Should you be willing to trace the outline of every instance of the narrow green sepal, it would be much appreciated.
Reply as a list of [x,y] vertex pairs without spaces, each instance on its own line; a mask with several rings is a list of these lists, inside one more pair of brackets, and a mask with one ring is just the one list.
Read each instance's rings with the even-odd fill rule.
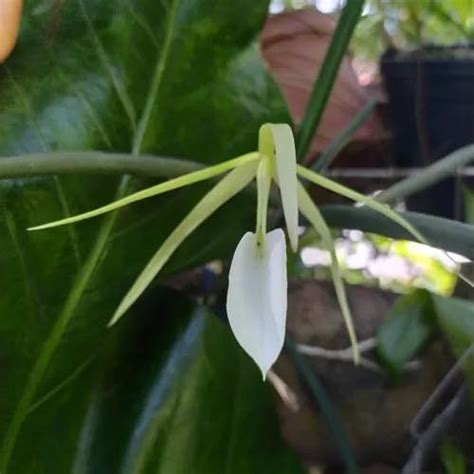
[[319,174],[298,164],[297,171],[299,175],[315,184],[354,201],[367,206],[385,216],[398,224],[413,236],[415,239],[424,244],[429,245],[429,243],[420,232],[415,229],[409,222],[388,206],[379,202],[372,198],[359,193]]
[[183,187],[205,180],[212,178],[218,175],[235,168],[258,160],[260,155],[256,152],[252,152],[210,167],[175,178],[132,194],[109,204],[75,216],[28,228],[28,231],[42,230],[74,223],[98,216],[118,209],[136,202]]
[[321,237],[324,245],[331,255],[331,272],[336,294],[339,304],[348,332],[353,354],[355,364],[360,363],[360,353],[351,313],[347,298],[334,243],[330,230],[319,210],[307,192],[301,184],[298,184],[298,199],[299,209]]
[[221,206],[248,185],[255,176],[257,168],[257,163],[253,161],[235,169],[228,174],[205,195],[167,238],[143,270],[123,299],[109,323],[109,327],[116,323],[141,295],[163,267],[175,251],[192,232]]

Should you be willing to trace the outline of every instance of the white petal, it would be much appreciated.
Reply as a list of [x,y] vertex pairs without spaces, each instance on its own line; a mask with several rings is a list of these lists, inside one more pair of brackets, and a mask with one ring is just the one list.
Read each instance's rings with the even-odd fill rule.
[[249,232],[244,235],[237,247],[233,257],[229,274],[229,285],[227,297],[227,313],[231,328],[238,342],[259,367],[262,372],[264,378],[282,350],[285,335],[287,300],[286,247],[284,234],[281,229],[276,229],[266,235],[263,252],[258,251],[256,237],[254,233]]

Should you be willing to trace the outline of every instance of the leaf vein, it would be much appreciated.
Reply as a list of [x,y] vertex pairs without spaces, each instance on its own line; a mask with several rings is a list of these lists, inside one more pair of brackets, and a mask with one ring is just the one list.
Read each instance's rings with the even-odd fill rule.
[[123,84],[114,70],[112,63],[109,59],[100,39],[95,29],[84,5],[83,0],[78,0],[79,5],[91,35],[92,41],[96,49],[100,61],[111,81],[114,89],[125,112],[130,122],[132,130],[135,130],[136,122],[136,113],[132,102]]
[[[2,447],[0,465],[2,474],[7,474],[7,469],[19,434],[43,377],[51,359],[60,342],[69,322],[74,316],[81,299],[109,241],[109,237],[115,223],[118,211],[114,211],[105,218],[99,230],[97,238],[82,267],[80,268],[70,292],[49,336],[44,343],[33,366],[10,424],[7,429]],[[172,39],[176,10],[177,0],[173,0],[167,19],[165,38],[162,51],[159,55],[147,96],[145,108],[134,136],[132,151],[133,155],[139,155],[144,137],[148,126],[167,62]],[[82,0],[78,0],[80,6],[93,35],[93,39],[99,54],[107,69],[111,74],[110,64],[99,40],[93,29]],[[112,73],[112,79],[123,105],[130,118],[134,117],[133,107],[121,84],[117,82],[117,78]],[[116,194],[117,199],[126,195],[128,184],[128,177],[124,176],[121,181]]]
[[[8,76],[17,94],[24,109],[25,116],[36,136],[41,148],[44,152],[49,151],[39,126],[34,117],[30,103],[24,90],[16,80],[8,67],[4,66]],[[71,215],[69,204],[61,181],[59,177],[55,176],[54,175],[53,180],[64,217],[70,217]],[[80,254],[77,236],[73,225],[67,232],[70,239],[76,262],[79,266],[80,258]]]
[[132,148],[132,153],[134,156],[140,153],[142,145],[151,117],[151,116],[162,81],[163,76],[167,63],[172,42],[176,16],[177,6],[177,0],[172,0],[168,15],[163,45],[161,52],[159,53],[149,90],[148,91],[145,107],[136,132]]

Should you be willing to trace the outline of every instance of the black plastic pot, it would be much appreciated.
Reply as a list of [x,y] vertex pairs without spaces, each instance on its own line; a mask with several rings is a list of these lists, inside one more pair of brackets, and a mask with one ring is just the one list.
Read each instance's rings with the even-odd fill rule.
[[[449,153],[469,143],[474,143],[474,49],[456,47],[439,49],[432,48],[410,53],[389,51],[382,57],[381,68],[389,100],[390,117],[394,135],[394,164],[401,167],[424,166],[445,156]],[[450,218],[459,217],[459,204],[458,193],[455,178],[446,180],[431,188],[410,198],[407,203],[409,209]]]

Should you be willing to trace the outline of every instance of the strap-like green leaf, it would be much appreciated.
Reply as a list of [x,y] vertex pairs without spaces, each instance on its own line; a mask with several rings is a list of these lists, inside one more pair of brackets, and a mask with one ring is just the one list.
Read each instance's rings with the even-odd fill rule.
[[[404,219],[416,225],[419,230],[433,246],[463,255],[474,260],[474,226],[434,216],[411,212],[402,212]],[[375,233],[395,239],[413,240],[413,236],[393,221],[367,207],[357,207],[345,205],[336,205],[332,204],[321,206],[321,212],[331,227],[362,230],[364,232]]]
[[300,162],[307,153],[313,137],[318,127],[336,79],[337,73],[345,54],[354,29],[359,19],[364,4],[364,0],[352,0],[347,2],[339,18],[336,30],[332,37],[331,42],[325,57],[317,79],[314,84],[310,98],[305,110],[303,118],[298,132],[297,141],[297,157]]
[[253,161],[235,169],[226,176],[205,195],[169,236],[152,258],[134,283],[120,304],[109,324],[110,325],[114,324],[130,307],[139,297],[163,267],[177,248],[196,228],[220,207],[245,187],[255,176],[257,167],[257,163]]
[[347,299],[343,281],[340,270],[335,248],[334,242],[332,238],[330,230],[320,212],[303,186],[299,183],[298,188],[298,203],[300,211],[306,218],[320,235],[324,245],[331,255],[331,271],[337,297],[340,307],[348,332],[353,351],[354,363],[358,363],[360,359],[360,354],[350,309]]
[[420,242],[429,245],[425,238],[406,220],[386,205],[378,202],[372,198],[359,193],[348,188],[334,181],[320,175],[302,166],[298,165],[298,174],[304,178],[318,185],[335,193],[343,196],[356,202],[363,204],[372,209],[382,214],[397,223],[402,227]]
[[237,167],[257,160],[260,155],[256,152],[252,152],[210,167],[184,175],[137,192],[106,205],[78,215],[41,225],[29,228],[30,231],[37,230],[42,230],[69,224],[101,215],[136,202],[145,199],[201,181],[209,179]]
[[267,217],[269,196],[272,176],[271,165],[271,159],[266,155],[262,155],[261,159],[258,165],[256,177],[257,187],[257,198],[256,239],[257,243],[260,247],[260,251],[262,252],[267,232]]

